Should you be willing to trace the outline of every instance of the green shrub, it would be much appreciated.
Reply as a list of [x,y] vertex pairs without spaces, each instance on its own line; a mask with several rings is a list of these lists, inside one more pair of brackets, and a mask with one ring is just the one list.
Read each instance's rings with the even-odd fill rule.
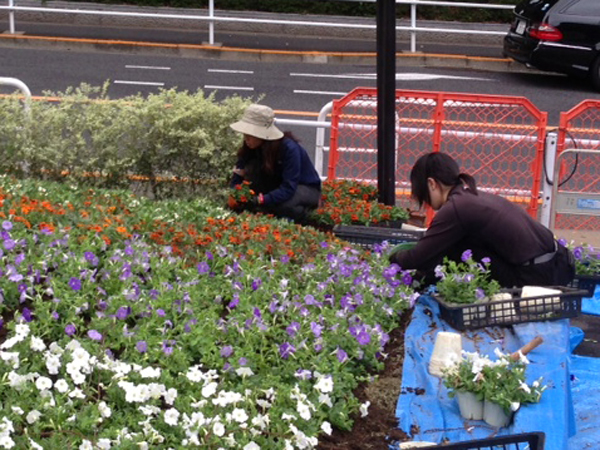
[[[139,95],[111,101],[106,94],[108,84],[102,87],[92,87],[85,84],[77,88],[69,88],[63,93],[44,93],[49,96],[61,98],[56,102],[40,101],[32,102],[30,118],[14,96],[0,101],[0,140],[5,156],[0,163],[0,168],[5,172],[45,179],[59,179],[69,177],[82,183],[98,187],[130,187],[134,174],[149,182],[151,195],[162,198],[196,190],[197,186],[210,185],[213,192],[215,186],[225,186],[240,142],[240,136],[229,129],[229,124],[238,119],[250,101],[235,95],[217,103],[212,94],[207,96],[200,90],[194,93],[162,90],[145,98]],[[158,182],[162,179],[185,179],[186,183]]]

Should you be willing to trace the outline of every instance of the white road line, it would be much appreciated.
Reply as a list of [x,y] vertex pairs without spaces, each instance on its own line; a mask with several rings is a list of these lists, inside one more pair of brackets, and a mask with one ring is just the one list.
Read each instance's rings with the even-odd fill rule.
[[[397,73],[395,79],[399,81],[427,81],[441,79],[471,80],[484,81],[493,81],[487,78],[469,77],[418,73]],[[319,78],[348,79],[371,80],[376,80],[377,76],[376,74],[322,74],[300,73],[290,73],[290,76],[300,77]]]
[[254,71],[238,70],[233,70],[215,69],[209,69],[206,71],[214,73],[223,73],[242,74],[254,74]]
[[301,90],[294,90],[293,93],[298,94],[304,94],[325,95],[340,96],[344,96],[349,92],[343,92],[325,91],[321,91]]
[[130,69],[135,69],[154,70],[171,70],[171,68],[170,67],[156,66],[146,66],[130,65],[126,65],[125,68]]
[[165,84],[166,83],[158,82],[153,82],[135,81],[115,80],[114,83],[115,84],[138,85],[153,86],[164,86]]
[[237,90],[250,91],[254,91],[254,87],[247,87],[227,86],[208,85],[204,85],[204,89],[208,89],[229,90]]

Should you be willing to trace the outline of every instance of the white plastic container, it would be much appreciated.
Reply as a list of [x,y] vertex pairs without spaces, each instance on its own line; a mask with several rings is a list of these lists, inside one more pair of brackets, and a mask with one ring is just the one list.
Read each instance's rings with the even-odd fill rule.
[[451,332],[440,331],[437,335],[429,365],[429,373],[434,376],[439,377],[443,376],[443,369],[447,368],[452,363],[459,361],[462,357],[462,339],[460,334]]

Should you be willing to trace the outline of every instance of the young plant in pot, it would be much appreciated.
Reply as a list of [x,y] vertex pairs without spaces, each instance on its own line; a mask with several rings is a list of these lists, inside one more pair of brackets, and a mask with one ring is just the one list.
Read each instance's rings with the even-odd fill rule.
[[[515,412],[523,405],[540,402],[542,393],[546,387],[541,384],[541,378],[530,384],[526,383],[525,373],[528,362],[527,358],[520,353],[518,359],[505,354],[496,349],[497,361],[492,361],[489,357],[475,353],[463,352],[463,359],[446,371],[444,378],[444,384],[450,389],[449,396],[457,396],[461,415],[468,419],[482,419],[491,426],[498,427],[504,427],[509,425]],[[469,404],[472,399],[481,402],[474,407],[481,408],[481,415],[477,414],[478,410],[474,413],[464,410],[465,405],[461,404],[461,397],[464,392],[471,394],[469,399],[462,399],[462,403]]]

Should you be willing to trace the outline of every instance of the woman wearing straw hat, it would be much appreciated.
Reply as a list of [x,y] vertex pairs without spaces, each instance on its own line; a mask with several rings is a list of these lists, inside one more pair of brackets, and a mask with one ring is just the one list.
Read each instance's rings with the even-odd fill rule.
[[251,187],[257,195],[252,202],[259,211],[290,219],[296,222],[302,222],[310,210],[317,207],[321,196],[321,180],[305,149],[288,133],[281,132],[274,124],[274,112],[268,106],[253,104],[246,109],[241,120],[230,125],[233,130],[243,134],[243,145],[238,151],[238,158],[231,183],[232,187],[241,183],[245,180],[251,182]]

